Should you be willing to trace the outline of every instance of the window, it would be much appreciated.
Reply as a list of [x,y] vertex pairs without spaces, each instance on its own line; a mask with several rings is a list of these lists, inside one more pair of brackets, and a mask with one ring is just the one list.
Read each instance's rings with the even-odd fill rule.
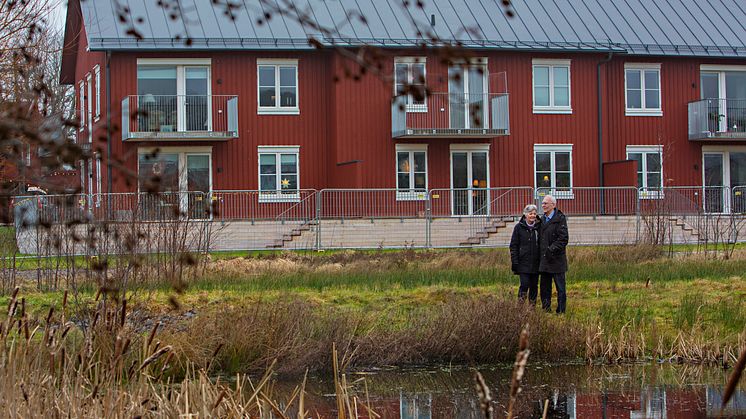
[[535,158],[535,185],[537,189],[543,189],[545,193],[550,193],[557,196],[571,197],[572,193],[572,144],[537,144],[534,146]]
[[258,114],[299,114],[298,97],[298,60],[258,60],[257,73],[258,71]]
[[406,95],[406,112],[427,112],[427,104],[425,95],[426,73],[426,63],[424,57],[395,57],[394,86],[394,92],[395,96],[402,96]]
[[138,59],[137,76],[137,127],[131,131],[138,132],[167,132],[212,131],[212,108],[210,65],[210,59]]
[[625,64],[625,82],[626,116],[662,116],[661,103],[660,78],[660,64]]
[[570,74],[570,60],[533,60],[533,109],[534,113],[572,113],[571,105]]
[[295,201],[300,200],[299,185],[299,146],[285,147],[273,147],[259,146],[258,151],[260,202]]
[[88,127],[89,131],[89,142],[92,142],[92,123],[93,101],[93,96],[92,77],[89,72],[86,77],[87,87],[87,112],[86,116],[85,123]]
[[662,168],[662,146],[654,145],[652,146],[627,146],[627,159],[632,160],[637,162],[637,184],[638,188],[643,188],[640,194],[641,198],[657,198],[660,191],[663,185]]
[[422,200],[426,199],[427,192],[427,145],[396,145],[396,165],[397,187],[397,200]]
[[95,110],[94,117],[97,121],[100,117],[101,113],[101,79],[100,68],[97,64],[94,68],[95,82],[95,90],[96,94],[95,99]]
[[82,79],[79,83],[79,96],[80,118],[80,126],[78,130],[83,131],[85,127],[85,120],[86,122],[85,113],[86,112],[85,105],[86,98],[85,97],[85,89],[84,82]]

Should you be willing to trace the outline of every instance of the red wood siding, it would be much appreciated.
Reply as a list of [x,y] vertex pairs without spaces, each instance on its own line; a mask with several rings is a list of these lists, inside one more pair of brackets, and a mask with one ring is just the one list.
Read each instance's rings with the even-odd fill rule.
[[[596,78],[597,64],[606,57],[602,54],[540,54],[486,51],[473,54],[487,58],[489,74],[505,72],[510,99],[510,135],[484,140],[456,138],[417,140],[394,140],[391,136],[391,99],[394,81],[369,73],[355,80],[345,74],[358,72],[357,66],[333,51],[285,52],[206,52],[135,53],[113,53],[111,60],[111,90],[112,124],[116,129],[111,141],[113,155],[122,160],[122,170],[115,169],[115,191],[135,190],[136,182],[125,182],[137,172],[137,147],[211,145],[213,149],[213,189],[254,189],[258,188],[257,145],[300,145],[300,187],[318,189],[332,187],[396,188],[395,147],[397,143],[428,143],[428,188],[450,188],[450,144],[490,143],[490,186],[534,186],[534,144],[573,144],[573,186],[598,186],[597,103]],[[696,185],[701,183],[701,144],[687,139],[687,102],[699,99],[699,65],[713,61],[685,58],[645,58],[618,56],[602,66],[603,97],[604,162],[626,159],[626,146],[662,144],[664,148],[663,168],[666,185]],[[121,122],[121,101],[125,96],[137,94],[137,58],[180,58],[208,58],[212,60],[211,82],[213,95],[239,95],[239,137],[225,142],[198,142],[122,143],[118,128]],[[299,59],[299,115],[257,115],[256,61],[259,57]],[[534,114],[532,108],[532,62],[533,58],[561,58],[571,60],[571,114]],[[660,62],[663,117],[625,117],[624,88],[624,62]],[[105,53],[87,53],[85,42],[80,42],[75,79],[79,82],[97,63],[101,66],[102,96],[105,92]],[[433,92],[447,91],[447,66],[433,53],[426,55],[428,84]],[[95,138],[105,139],[106,106],[102,99],[102,117],[96,125]],[[385,73],[391,74],[396,53],[392,52],[386,62]],[[724,64],[743,64],[745,60],[726,60]],[[104,161],[102,185],[106,185]],[[398,55],[411,56],[412,52],[403,51]],[[105,142],[99,144],[105,151]]]

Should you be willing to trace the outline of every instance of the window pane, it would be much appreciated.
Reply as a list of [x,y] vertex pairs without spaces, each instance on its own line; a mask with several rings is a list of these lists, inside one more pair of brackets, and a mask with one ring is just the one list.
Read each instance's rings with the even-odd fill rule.
[[417,172],[424,172],[426,169],[426,164],[425,153],[423,152],[415,152],[414,155],[414,171]]
[[409,181],[410,177],[409,173],[399,173],[397,177],[398,181],[397,182],[397,187],[400,189],[409,189]]
[[570,186],[570,174],[568,173],[557,173],[556,176],[556,187],[559,188],[569,188]]
[[260,174],[276,174],[276,156],[273,154],[260,154]]
[[645,82],[645,89],[659,89],[659,72],[656,70],[647,70],[644,72]]
[[629,153],[628,156],[627,160],[633,160],[637,162],[638,162],[637,169],[638,171],[642,170],[642,154],[640,153]]
[[569,67],[553,67],[554,79],[554,86],[569,86]]
[[547,152],[536,152],[536,168],[537,172],[541,171],[542,172],[547,172],[551,170],[551,164],[550,160],[551,158],[551,154]]
[[153,158],[151,155],[140,155],[138,161],[138,178],[141,191],[159,191],[166,192],[179,190],[178,161],[178,154],[159,154]]
[[403,84],[407,83],[408,79],[407,80],[408,64],[398,63],[396,64],[395,65],[395,83],[402,84]]
[[275,175],[261,175],[260,178],[260,190],[276,190],[276,179]]
[[643,187],[643,176],[642,172],[638,172],[637,175],[637,186],[639,187]]
[[275,87],[260,87],[260,106],[275,106]]
[[638,70],[626,70],[626,81],[628,89],[641,89],[640,71]]
[[259,66],[259,86],[275,86],[275,66]]
[[398,152],[397,155],[397,171],[400,172],[406,172],[408,173],[410,171],[409,154],[408,152]]
[[296,87],[282,87],[280,90],[280,95],[281,99],[280,106],[283,107],[297,107],[296,94]]
[[292,87],[296,86],[296,67],[292,66],[288,66],[284,67],[280,67],[280,85],[287,87]]
[[297,175],[283,175],[281,178],[280,184],[280,188],[284,190],[297,190],[298,188],[297,179]]
[[536,175],[536,182],[537,188],[547,187],[551,187],[551,174],[548,172],[537,172]]
[[549,101],[549,87],[536,87],[534,90],[534,102],[535,106],[549,106],[550,102]]
[[284,174],[293,174],[297,173],[297,154],[282,154],[280,159],[281,163],[281,172],[284,176]]
[[425,84],[425,63],[418,63],[416,64],[412,64],[412,84]]
[[652,172],[660,172],[661,167],[660,160],[660,153],[647,153],[646,155],[647,171]]
[[395,91],[396,96],[403,95],[405,92],[405,86],[406,85],[397,83],[396,85],[395,83]]
[[555,171],[563,171],[570,172],[570,153],[566,152],[556,152],[555,155]]
[[556,87],[554,91],[555,96],[554,97],[554,106],[570,106],[569,91],[569,87]]
[[729,152],[730,164],[730,181],[732,187],[741,186],[746,186],[746,152]]
[[635,90],[627,89],[627,108],[632,109],[638,109],[642,108],[641,90]]
[[138,76],[138,95],[177,95],[177,78],[175,66],[138,66],[137,72]]
[[423,189],[423,191],[426,187],[426,175],[423,173],[416,173],[414,179],[414,187],[417,189]]
[[661,186],[661,174],[659,173],[649,173],[647,174],[648,188],[660,188]]
[[549,67],[541,66],[534,66],[533,71],[533,76],[534,86],[549,86]]
[[660,108],[659,97],[659,90],[649,90],[645,89],[645,102],[646,108],[653,109]]

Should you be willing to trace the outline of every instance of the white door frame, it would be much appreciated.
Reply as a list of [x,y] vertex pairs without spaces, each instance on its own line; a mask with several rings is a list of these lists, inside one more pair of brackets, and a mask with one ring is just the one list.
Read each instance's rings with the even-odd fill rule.
[[[491,184],[490,173],[490,143],[485,144],[451,144],[449,152],[450,180],[451,194],[451,212],[452,216],[474,216],[473,200],[471,194],[471,190],[474,189],[471,184],[471,179],[473,178],[472,155],[476,152],[484,152],[486,156],[487,192],[487,203],[490,199],[489,189]],[[467,178],[469,181],[467,188],[469,190],[468,209],[468,214],[455,214],[455,194],[453,163],[453,153],[467,153]],[[489,205],[488,205],[486,214],[478,214],[481,215],[489,215]]]
[[[483,71],[483,92],[484,98],[482,127],[476,129],[489,129],[489,99],[488,95],[489,89],[489,84],[488,65],[487,58],[477,58],[477,63],[468,67],[462,67],[457,64],[448,69],[450,74],[450,68],[458,69],[461,73],[461,81],[463,89],[462,96],[462,100],[464,100],[464,116],[465,120],[464,129],[472,129],[471,124],[471,119],[469,105],[469,68],[475,68],[482,67]],[[449,112],[448,118],[450,129],[451,117],[451,108],[450,99],[451,95],[450,88],[450,79],[448,82],[449,90],[448,94],[449,102],[448,108]]]

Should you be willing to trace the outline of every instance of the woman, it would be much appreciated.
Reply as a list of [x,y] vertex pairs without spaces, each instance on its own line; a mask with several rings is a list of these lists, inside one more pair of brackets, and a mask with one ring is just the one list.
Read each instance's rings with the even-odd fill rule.
[[513,273],[519,275],[520,280],[519,293],[519,300],[524,301],[527,293],[530,304],[535,305],[537,299],[538,289],[540,256],[539,243],[539,228],[541,221],[537,216],[537,209],[536,205],[528,204],[523,211],[523,216],[514,229],[510,243],[510,249],[512,268]]

